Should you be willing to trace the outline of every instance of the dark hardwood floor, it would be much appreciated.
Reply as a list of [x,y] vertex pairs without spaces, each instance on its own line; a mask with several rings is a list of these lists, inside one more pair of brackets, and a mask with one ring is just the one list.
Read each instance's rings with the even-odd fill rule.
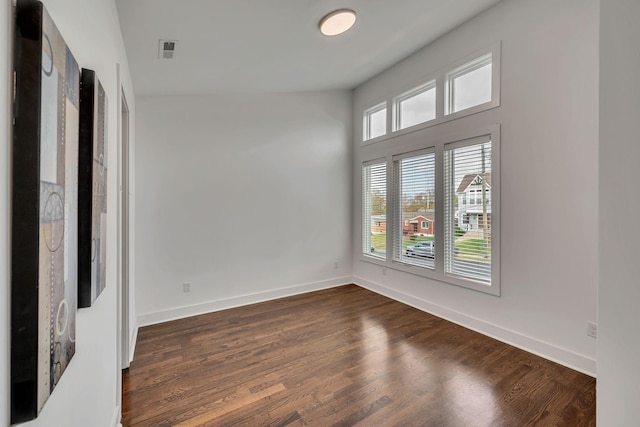
[[123,426],[291,426],[306,425],[329,426],[595,426],[595,379],[356,286],[351,285],[140,328],[134,361],[124,375]]

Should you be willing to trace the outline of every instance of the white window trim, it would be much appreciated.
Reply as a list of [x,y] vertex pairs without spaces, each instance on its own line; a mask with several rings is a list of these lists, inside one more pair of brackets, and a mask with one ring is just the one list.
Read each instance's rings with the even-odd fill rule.
[[[371,164],[386,162],[387,174],[387,242],[386,259],[371,257],[361,251],[360,260],[366,262],[442,282],[493,295],[500,296],[500,241],[500,223],[501,219],[500,210],[500,125],[496,124],[474,130],[467,130],[431,138],[430,144],[419,150],[403,150],[401,140],[397,146],[388,146],[382,151],[386,151],[384,158],[379,157],[362,163],[362,167]],[[444,273],[444,241],[445,237],[444,214],[445,199],[444,190],[444,153],[445,147],[472,145],[485,136],[490,136],[492,147],[492,213],[491,283],[487,284],[468,278]],[[402,233],[401,227],[393,228],[400,210],[397,202],[391,174],[395,174],[393,162],[400,158],[415,155],[421,151],[435,151],[436,181],[435,208],[435,237],[436,249],[434,269],[407,264],[393,260],[394,236]],[[362,234],[359,242],[363,242]]]
[[[362,106],[358,109],[363,110],[363,131],[360,137],[360,146],[364,146],[382,142],[410,133],[492,109],[501,106],[501,43],[500,41],[487,48],[476,51],[434,72],[422,77],[419,81],[404,87],[400,90],[394,92],[383,100],[378,99],[373,106],[367,101],[366,107]],[[445,114],[446,102],[446,85],[447,75],[474,60],[490,54],[492,59],[492,100],[488,102],[450,114]],[[399,130],[396,127],[396,99],[428,85],[434,81],[436,82],[436,118],[432,120]],[[367,113],[378,111],[374,109],[383,105],[387,108],[387,117],[386,134],[372,139],[366,139],[367,125],[365,118]]]

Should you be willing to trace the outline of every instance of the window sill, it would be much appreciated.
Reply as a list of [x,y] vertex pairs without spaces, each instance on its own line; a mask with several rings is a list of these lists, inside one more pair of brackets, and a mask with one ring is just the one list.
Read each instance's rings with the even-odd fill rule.
[[491,276],[491,284],[469,278],[448,273],[439,273],[434,269],[427,268],[395,261],[389,261],[364,254],[361,254],[360,261],[396,271],[410,274],[432,280],[450,285],[453,285],[495,296],[500,298],[499,272],[492,271]]

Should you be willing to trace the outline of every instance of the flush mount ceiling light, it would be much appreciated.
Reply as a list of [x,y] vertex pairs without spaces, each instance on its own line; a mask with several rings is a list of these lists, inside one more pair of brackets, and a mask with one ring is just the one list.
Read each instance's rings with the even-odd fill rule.
[[333,36],[341,34],[350,29],[356,23],[356,14],[353,10],[347,9],[341,9],[331,12],[322,18],[319,23],[319,28],[322,34],[328,36]]

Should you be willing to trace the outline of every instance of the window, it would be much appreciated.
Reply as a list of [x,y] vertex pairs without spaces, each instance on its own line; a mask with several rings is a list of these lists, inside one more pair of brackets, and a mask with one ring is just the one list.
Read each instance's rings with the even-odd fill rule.
[[[444,155],[445,209],[445,273],[459,277],[471,279],[480,282],[491,283],[492,263],[492,209],[491,202],[487,196],[492,184],[492,142],[489,136],[470,142],[449,144],[445,146]],[[471,197],[469,206],[458,205],[457,201],[468,190]],[[463,223],[469,223],[468,231],[457,228],[456,218],[464,218]],[[469,191],[470,186],[479,186]]]
[[387,132],[387,112],[386,103],[381,103],[369,109],[364,112],[364,121],[363,138],[365,141],[385,135]]
[[446,79],[446,101],[445,114],[451,114],[492,101],[492,85],[493,73],[492,54],[490,53],[465,64],[448,73]]
[[493,125],[472,133],[466,130],[453,137],[446,130],[434,140],[432,146],[419,150],[396,152],[404,147],[414,147],[419,138],[413,133],[400,136],[396,141],[398,145],[381,148],[376,146],[375,153],[384,153],[384,158],[364,162],[362,176],[362,260],[409,273],[495,295],[500,294],[500,194],[499,181],[500,141],[499,126]]
[[[418,233],[419,217],[432,217],[435,209],[435,154],[433,149],[430,149],[394,157],[394,206],[397,219],[406,218],[412,225],[408,230],[404,229],[400,232],[396,229],[394,236],[394,260],[407,264],[434,269],[435,249],[432,236],[426,237]],[[426,228],[427,221],[420,221],[422,228]],[[403,231],[409,231],[406,235]]]
[[371,161],[364,164],[362,174],[363,196],[363,214],[362,223],[363,227],[362,250],[367,256],[384,259],[386,258],[386,235],[387,213],[386,178],[386,164],[384,160]]
[[422,123],[436,119],[436,81],[434,80],[426,84],[413,89],[401,95],[395,99],[394,106],[395,115],[394,126],[394,130],[400,130]]

